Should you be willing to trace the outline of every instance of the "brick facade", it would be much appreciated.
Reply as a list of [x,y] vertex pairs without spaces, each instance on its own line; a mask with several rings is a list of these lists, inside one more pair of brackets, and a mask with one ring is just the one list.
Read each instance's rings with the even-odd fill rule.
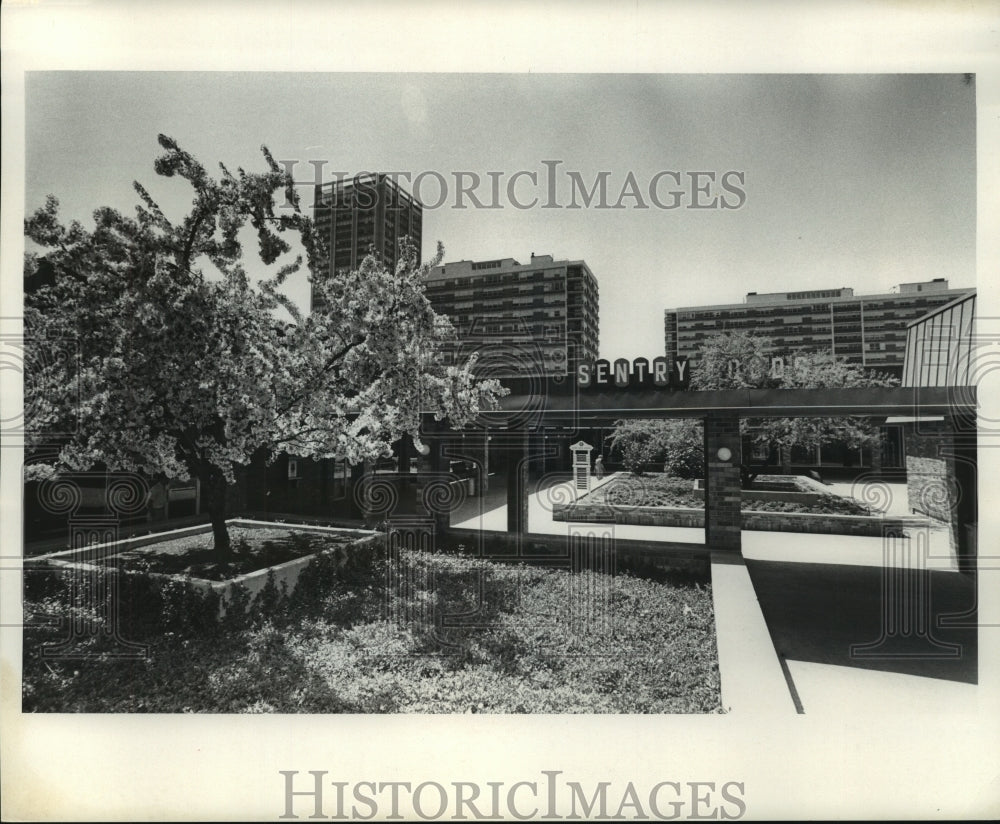
[[974,424],[951,420],[938,421],[923,421],[907,424],[904,434],[906,458],[908,506],[912,512],[924,514],[948,525],[952,549],[958,556],[960,568],[965,569],[974,564],[978,514],[976,456],[976,435]]
[[906,462],[908,503],[911,511],[921,513],[940,521],[951,523],[956,491],[953,487],[954,463],[952,458],[938,458],[907,455]]

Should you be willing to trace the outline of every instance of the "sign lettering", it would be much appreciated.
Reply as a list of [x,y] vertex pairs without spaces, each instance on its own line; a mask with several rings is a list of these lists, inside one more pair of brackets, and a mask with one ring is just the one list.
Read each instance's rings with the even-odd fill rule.
[[671,361],[661,356],[650,361],[642,357],[634,359],[631,363],[625,358],[616,359],[613,364],[604,358],[591,362],[585,361],[578,365],[576,377],[578,388],[622,389],[635,388],[657,388],[688,389],[690,384],[690,365],[687,356],[679,356]]

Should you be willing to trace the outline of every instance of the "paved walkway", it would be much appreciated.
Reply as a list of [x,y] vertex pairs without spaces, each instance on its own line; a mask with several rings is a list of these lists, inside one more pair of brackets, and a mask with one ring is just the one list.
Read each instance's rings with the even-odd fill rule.
[[[576,499],[576,491],[571,479],[564,482],[548,483],[540,488],[537,482],[529,483],[528,531],[541,534],[568,534],[568,522],[552,521],[553,505],[568,503]],[[704,544],[704,530],[674,527],[651,527],[616,524],[613,529],[616,537],[622,539],[669,541]],[[507,510],[505,496],[503,504],[482,512],[460,521],[452,520],[452,527],[506,532],[507,528]],[[592,479],[591,492],[604,485],[621,473],[614,473],[599,481]],[[468,508],[463,508],[462,514],[468,513]]]
[[864,483],[831,482],[823,484],[830,491],[844,497],[851,497],[863,505],[867,505],[891,515],[912,515],[909,505],[906,483],[891,483],[878,480]]
[[713,551],[711,559],[712,592],[721,685],[722,704],[727,713],[793,715],[800,709],[795,691],[790,685],[787,672],[776,653],[744,560],[737,553]]
[[[742,534],[743,554],[746,559],[808,563],[820,563],[881,567],[888,562],[909,567],[952,571],[957,569],[947,529],[928,521],[928,527],[907,545],[886,544],[881,537],[825,535],[744,530]],[[552,520],[553,505],[575,500],[576,493],[571,480],[539,489],[534,483],[530,487],[528,527],[530,532],[545,534],[567,534],[568,526],[566,522]],[[628,540],[645,540],[704,544],[704,530],[700,528],[646,526],[615,524],[615,537]],[[506,495],[489,500],[479,514],[468,517],[478,499],[471,499],[462,510],[463,520],[452,520],[453,527],[505,532],[507,528]],[[905,498],[905,484],[887,484],[895,501]],[[831,490],[840,494],[850,494],[851,484],[831,484]],[[614,473],[592,487],[592,491],[620,474]],[[909,514],[907,508],[900,512],[898,502],[889,514]]]
[[[963,712],[976,710],[978,655],[974,610],[976,597],[974,577],[956,573],[947,530],[929,523],[927,528],[911,532],[909,540],[751,531],[742,532],[743,560],[713,552],[712,575],[724,703],[733,713],[807,713],[834,714],[897,711]],[[529,500],[529,531],[565,535],[569,524],[551,520],[552,505],[574,499],[572,481],[532,490]],[[615,525],[616,538],[703,544],[703,529]],[[505,503],[453,525],[490,531],[506,531]],[[888,514],[907,514],[905,484],[884,484],[877,490]],[[832,492],[850,496],[852,484],[829,484]],[[863,489],[852,490],[863,503],[874,503]]]

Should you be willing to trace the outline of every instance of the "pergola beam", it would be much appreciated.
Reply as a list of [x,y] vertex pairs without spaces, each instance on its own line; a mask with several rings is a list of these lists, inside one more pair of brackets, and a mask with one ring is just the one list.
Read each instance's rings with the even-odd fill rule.
[[701,417],[713,413],[733,413],[745,417],[802,417],[852,415],[872,417],[957,415],[974,419],[977,404],[975,387],[917,387],[829,389],[759,389],[708,391],[661,390],[651,389],[546,394],[542,403],[525,395],[511,395],[501,400],[501,410],[490,415],[501,420],[505,413],[524,417],[524,409],[533,409],[532,415],[542,416],[547,423],[569,420],[591,423],[638,417]]

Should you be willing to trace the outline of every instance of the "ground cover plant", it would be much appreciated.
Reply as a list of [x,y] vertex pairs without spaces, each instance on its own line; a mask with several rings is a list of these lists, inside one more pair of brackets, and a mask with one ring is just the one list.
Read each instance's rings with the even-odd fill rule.
[[[704,494],[694,489],[692,481],[664,474],[637,476],[619,476],[579,499],[579,504],[601,504],[615,506],[638,506],[672,508],[704,508]],[[743,500],[740,507],[744,511],[861,515],[871,514],[867,508],[852,500],[831,493],[821,495],[816,502]]]
[[182,583],[157,588],[146,575],[118,572],[117,605],[124,636],[148,647],[145,657],[119,659],[111,635],[98,633],[72,643],[73,659],[45,656],[44,648],[65,638],[67,618],[95,617],[86,589],[38,572],[27,580],[24,642],[23,709],[28,712],[100,712],[527,713],[531,712],[700,713],[720,711],[719,676],[710,586],[685,578],[659,580],[497,563],[456,555],[385,551],[371,547],[346,558],[329,552],[312,561],[291,598],[270,585],[256,600],[239,599],[220,620],[217,599]]

